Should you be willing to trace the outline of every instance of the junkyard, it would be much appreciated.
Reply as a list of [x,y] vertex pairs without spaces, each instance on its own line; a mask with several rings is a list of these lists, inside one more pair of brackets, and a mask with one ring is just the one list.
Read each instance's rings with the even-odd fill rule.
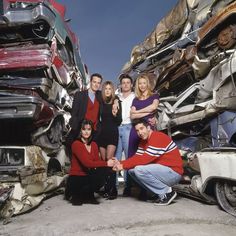
[[131,50],[130,60],[121,68],[121,72],[129,75],[135,80],[139,74],[146,73],[150,76],[153,89],[161,96],[157,114],[157,129],[171,136],[179,148],[184,164],[184,174],[180,183],[174,187],[178,194],[177,202],[166,207],[158,207],[149,202],[142,202],[132,198],[121,198],[122,186],[119,190],[120,197],[113,201],[107,201],[97,195],[100,205],[85,205],[78,207],[71,206],[64,199],[63,193],[70,162],[65,146],[65,140],[70,128],[69,122],[74,92],[86,89],[89,83],[89,72],[81,57],[77,37],[70,28],[65,19],[65,7],[54,0],[2,0],[0,22],[0,201],[0,235],[79,235],[171,235],[234,235],[236,230],[236,75],[236,0],[215,1],[211,0],[179,0],[174,8],[163,18],[143,41]]

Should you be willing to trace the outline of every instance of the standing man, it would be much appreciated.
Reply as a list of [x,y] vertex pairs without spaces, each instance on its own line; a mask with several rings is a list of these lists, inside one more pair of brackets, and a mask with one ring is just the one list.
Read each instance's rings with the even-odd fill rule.
[[183,165],[181,157],[178,149],[176,145],[169,136],[161,132],[153,131],[147,121],[141,119],[134,122],[135,129],[137,133],[141,140],[137,151],[135,155],[126,160],[116,164],[116,165],[113,169],[117,171],[124,169],[129,169],[129,173],[132,178],[142,187],[152,192],[156,195],[155,205],[167,205],[171,203],[178,194],[172,190],[172,186],[179,182],[183,173]]
[[[121,102],[122,109],[122,122],[118,128],[119,132],[119,136],[117,149],[116,150],[115,157],[120,161],[122,157],[122,152],[124,151],[125,158],[127,159],[128,157],[128,151],[129,137],[132,126],[130,115],[131,106],[135,95],[132,91],[132,87],[133,83],[132,78],[127,74],[122,74],[119,79],[120,81],[121,88],[121,92],[118,96]],[[130,193],[126,193],[126,189],[128,189],[125,187],[123,195],[127,195]],[[124,177],[125,183],[127,179],[126,173],[125,171]]]
[[67,146],[69,153],[71,150],[71,145],[73,142],[77,137],[81,128],[82,121],[85,119],[93,121],[95,133],[94,135],[94,139],[95,143],[97,138],[100,126],[100,116],[102,107],[101,106],[102,102],[101,91],[99,91],[99,89],[101,85],[103,79],[101,75],[97,73],[91,75],[90,80],[90,87],[88,90],[80,91],[76,92],[75,96],[74,97],[72,108],[72,112],[70,122],[71,130],[67,138]]

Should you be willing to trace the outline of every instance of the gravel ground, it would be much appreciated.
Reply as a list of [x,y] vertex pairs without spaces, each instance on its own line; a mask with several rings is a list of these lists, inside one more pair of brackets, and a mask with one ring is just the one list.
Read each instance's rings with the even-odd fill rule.
[[153,203],[141,202],[134,198],[123,198],[120,196],[115,200],[106,200],[102,198],[98,198],[101,204],[95,205],[85,204],[81,206],[73,206],[63,199],[63,195],[58,195],[46,200],[36,209],[28,213],[21,215],[12,218],[10,223],[6,225],[0,224],[0,236],[29,236],[49,236],[100,235],[104,236],[113,235],[135,235],[176,236],[189,235],[193,236],[218,235],[236,235],[236,218],[219,209],[217,205],[209,205],[182,197],[178,197],[170,206],[154,206]]

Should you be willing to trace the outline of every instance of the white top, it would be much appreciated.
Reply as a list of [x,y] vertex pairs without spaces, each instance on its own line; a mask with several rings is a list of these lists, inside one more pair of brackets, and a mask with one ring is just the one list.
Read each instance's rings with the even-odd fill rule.
[[94,103],[95,97],[95,93],[90,91],[91,90],[88,90],[88,94],[90,99],[92,102],[93,103]]
[[128,97],[124,98],[122,94],[122,93],[118,95],[119,99],[121,100],[122,110],[122,121],[121,125],[127,124],[131,124],[130,113],[132,103],[134,98],[135,98],[135,95],[132,91],[131,93]]

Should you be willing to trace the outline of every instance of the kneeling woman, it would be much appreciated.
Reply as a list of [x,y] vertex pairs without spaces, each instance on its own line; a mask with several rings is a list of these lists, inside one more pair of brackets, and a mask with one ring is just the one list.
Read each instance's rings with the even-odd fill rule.
[[72,154],[71,167],[65,193],[65,198],[70,200],[73,205],[82,205],[83,203],[100,204],[95,198],[93,193],[97,191],[104,185],[106,176],[107,168],[105,167],[113,167],[114,161],[112,160],[104,161],[99,158],[99,152],[98,147],[96,143],[92,141],[93,123],[89,120],[84,120],[82,123],[80,132],[79,136],[77,140],[73,142],[72,147]]

